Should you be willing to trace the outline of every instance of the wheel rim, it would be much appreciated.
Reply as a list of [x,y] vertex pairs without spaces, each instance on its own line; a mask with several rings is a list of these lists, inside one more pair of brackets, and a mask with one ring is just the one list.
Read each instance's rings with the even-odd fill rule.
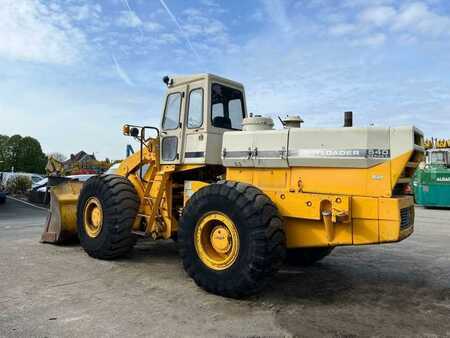
[[92,238],[96,238],[100,233],[102,229],[103,221],[103,212],[101,204],[99,200],[95,196],[88,199],[85,205],[84,212],[84,228],[87,235]]
[[207,214],[200,219],[195,228],[194,239],[195,247],[200,260],[208,267],[214,270],[223,270],[229,268],[237,259],[239,251],[239,237],[237,229],[233,221],[227,216],[219,212],[213,212]]

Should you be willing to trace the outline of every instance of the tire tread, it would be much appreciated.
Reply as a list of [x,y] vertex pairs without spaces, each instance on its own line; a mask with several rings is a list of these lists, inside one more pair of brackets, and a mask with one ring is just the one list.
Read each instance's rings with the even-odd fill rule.
[[[285,258],[285,238],[282,220],[275,205],[261,190],[248,184],[230,181],[219,181],[221,182],[204,187],[193,195],[187,205],[180,223],[179,237],[180,253],[185,271],[193,278],[197,285],[209,292],[227,297],[236,298],[245,297],[260,292],[267,284],[282,264]],[[226,281],[219,279],[211,278],[198,267],[196,253],[189,248],[194,234],[187,230],[191,224],[187,224],[200,207],[209,201],[211,197],[216,195],[224,196],[237,207],[235,212],[241,213],[247,220],[247,225],[250,232],[249,239],[252,243],[253,250],[249,252],[247,259],[250,263],[231,279]]]
[[[127,178],[116,175],[102,175],[93,177],[87,181],[81,192],[77,209],[78,234],[81,244],[87,253],[94,258],[105,259],[114,259],[123,256],[132,249],[136,242],[136,238],[131,232],[131,228],[138,211],[139,205],[139,199],[135,190],[132,184]],[[83,226],[83,209],[85,200],[94,193],[98,194],[102,201],[104,216],[104,222],[102,231],[106,231],[105,238],[101,246],[93,246],[90,238],[84,233]]]

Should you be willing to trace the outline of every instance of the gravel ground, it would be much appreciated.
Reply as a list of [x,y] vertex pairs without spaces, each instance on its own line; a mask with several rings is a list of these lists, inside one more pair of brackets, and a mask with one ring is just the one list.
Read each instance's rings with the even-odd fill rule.
[[245,300],[231,300],[209,294],[196,287],[183,271],[175,244],[170,241],[141,241],[127,258],[116,261],[102,261],[89,258],[78,245],[62,246],[39,244],[39,238],[47,212],[9,200],[0,209],[0,336],[228,336],[450,336],[450,210],[416,209],[416,231],[411,237],[400,243],[387,245],[337,248],[332,255],[313,267],[303,269],[284,266],[265,293]]

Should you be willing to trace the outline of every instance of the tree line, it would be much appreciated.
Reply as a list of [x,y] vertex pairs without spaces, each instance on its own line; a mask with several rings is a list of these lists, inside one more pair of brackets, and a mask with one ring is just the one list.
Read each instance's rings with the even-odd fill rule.
[[43,152],[39,141],[32,137],[27,136],[23,137],[20,135],[14,135],[10,137],[5,135],[0,135],[0,171],[11,171],[12,169],[16,172],[27,172],[44,174],[47,161],[47,157]]

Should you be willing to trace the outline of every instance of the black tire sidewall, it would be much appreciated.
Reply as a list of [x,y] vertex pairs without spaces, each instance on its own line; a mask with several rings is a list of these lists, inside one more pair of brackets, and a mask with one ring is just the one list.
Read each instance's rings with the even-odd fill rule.
[[[108,222],[104,211],[106,207],[105,202],[106,198],[104,190],[99,177],[93,177],[86,182],[80,194],[80,198],[78,202],[77,213],[77,230],[79,239],[82,246],[84,248],[88,251],[94,251],[98,250],[106,244],[109,240],[110,231],[107,231],[107,227],[111,226]],[[84,210],[87,202],[92,196],[99,200],[103,210],[103,221],[102,228],[97,237],[93,238],[86,233],[84,225]]]
[[[179,231],[179,249],[186,272],[193,278],[197,285],[209,292],[228,297],[237,298],[254,294],[263,289],[280,266],[285,256],[285,238],[282,226],[282,221],[274,204],[262,191],[251,185],[228,181],[224,181],[201,188],[189,200],[181,219]],[[212,269],[202,262],[197,253],[194,242],[195,231],[198,221],[209,212],[219,212],[224,214],[234,222],[239,236],[239,252],[235,262],[227,268],[222,270]]]
[[[132,183],[126,178],[118,175],[103,175],[93,177],[86,182],[81,190],[77,208],[77,232],[81,245],[90,256],[102,259],[112,259],[122,256],[132,248],[136,242],[136,238],[132,233],[132,227],[139,208],[139,198]],[[103,222],[101,232],[94,238],[90,237],[85,231],[84,222],[84,211],[87,201],[92,197],[97,198],[102,206],[103,214]]]
[[[191,257],[196,270],[199,271],[209,279],[219,279],[229,280],[235,278],[237,272],[241,273],[248,262],[249,251],[252,250],[252,244],[250,237],[249,229],[246,225],[246,220],[238,213],[235,205],[224,196],[216,195],[203,200],[199,207],[187,217],[183,221],[184,228],[180,235],[182,236],[186,243],[187,255]],[[219,212],[224,214],[231,219],[236,226],[239,238],[239,250],[237,259],[229,268],[222,270],[212,270],[204,264],[198,256],[193,239],[189,240],[187,236],[192,237],[198,222],[203,216],[210,212]]]

